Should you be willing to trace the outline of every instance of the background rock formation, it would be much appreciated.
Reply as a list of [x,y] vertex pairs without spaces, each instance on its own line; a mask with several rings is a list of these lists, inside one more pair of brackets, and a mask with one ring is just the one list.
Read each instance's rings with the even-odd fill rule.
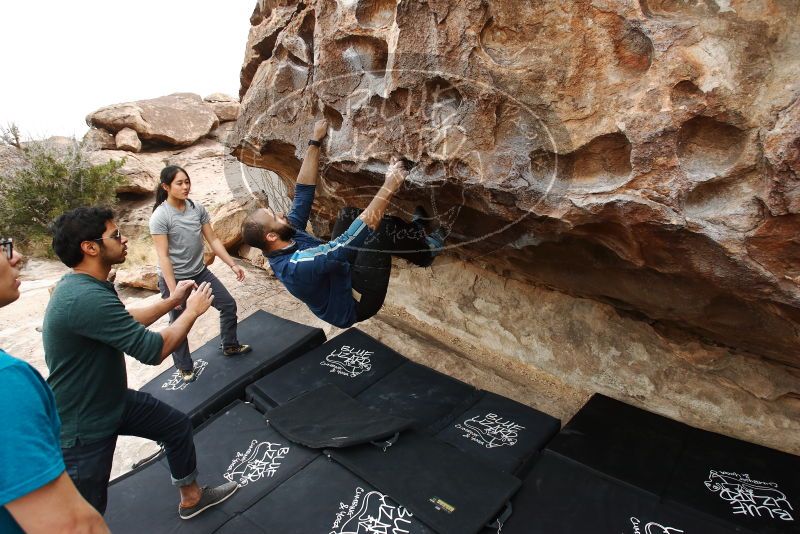
[[[765,370],[765,383],[784,380],[780,393],[743,397],[797,417],[800,394],[800,242],[800,79],[799,4],[788,0],[606,0],[563,2],[400,0],[312,1],[260,0],[255,10],[241,74],[241,115],[227,140],[243,163],[276,171],[291,189],[314,117],[325,116],[331,123],[315,230],[324,236],[337,209],[345,204],[363,205],[375,191],[390,155],[397,152],[417,165],[395,209],[408,212],[423,201],[449,231],[449,254],[486,271],[487,280],[507,285],[509,280],[599,301],[646,324],[653,336],[683,341],[687,332],[717,359],[729,358],[731,374],[746,373],[748,364]],[[687,391],[676,401],[681,377],[667,374],[658,388],[634,395],[656,409],[675,402],[684,405],[683,417],[702,423],[701,393]],[[415,306],[417,317],[438,321],[445,331],[465,332],[458,315],[489,313],[453,293],[459,314]],[[638,389],[607,374],[591,386],[623,397]],[[546,350],[531,347],[530,364],[547,367]],[[641,358],[684,358],[665,349],[653,349]],[[519,337],[498,350],[527,346],[527,338]],[[741,425],[727,432],[754,435]],[[569,370],[554,367],[552,372],[569,378]],[[506,328],[517,335],[525,329],[518,324]],[[499,303],[493,314],[511,313]],[[585,373],[571,375],[585,386]],[[620,356],[632,366],[634,354]]]
[[86,121],[89,126],[104,129],[114,134],[127,129],[133,130],[141,139],[176,146],[189,146],[206,135],[220,123],[212,105],[205,105],[199,96],[191,93],[178,93],[172,95],[129,103],[117,104],[100,108],[87,116]]
[[[166,165],[178,165],[184,168],[192,180],[192,199],[202,203],[211,215],[211,224],[224,246],[235,253],[241,244],[241,224],[248,211],[264,202],[259,196],[229,186],[226,180],[226,147],[219,141],[231,128],[239,113],[238,99],[217,92],[202,99],[198,95],[183,93],[143,101],[107,106],[88,115],[87,122],[92,127],[84,138],[83,145],[90,163],[99,164],[112,160],[123,160],[125,164],[117,171],[125,178],[116,191],[122,199],[117,212],[122,232],[130,239],[128,260],[117,273],[116,281],[120,286],[157,290],[157,260],[148,225],[161,170]],[[207,247],[206,262],[211,263],[215,257]]]

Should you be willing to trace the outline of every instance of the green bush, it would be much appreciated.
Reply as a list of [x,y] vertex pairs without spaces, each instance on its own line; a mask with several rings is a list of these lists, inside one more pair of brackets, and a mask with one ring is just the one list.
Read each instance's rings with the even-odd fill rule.
[[48,226],[59,215],[71,209],[82,206],[99,205],[112,206],[116,204],[116,189],[122,178],[118,171],[125,161],[113,161],[100,165],[91,165],[85,160],[81,145],[73,139],[69,144],[59,145],[45,141],[20,142],[18,130],[14,125],[3,130],[1,137],[6,155],[4,168],[0,168],[0,236],[14,238],[21,248],[31,255],[52,256],[51,239]]

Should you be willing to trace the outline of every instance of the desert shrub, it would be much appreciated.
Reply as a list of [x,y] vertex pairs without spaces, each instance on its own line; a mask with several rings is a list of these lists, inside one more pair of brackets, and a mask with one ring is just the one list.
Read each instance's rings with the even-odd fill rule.
[[35,141],[21,142],[18,129],[13,125],[2,130],[4,156],[0,170],[0,236],[12,237],[28,254],[51,256],[49,225],[57,216],[71,209],[82,206],[99,205],[113,206],[116,202],[116,189],[123,177],[117,172],[124,162],[113,160],[101,165],[92,165],[86,160],[80,143],[73,139],[69,142]]

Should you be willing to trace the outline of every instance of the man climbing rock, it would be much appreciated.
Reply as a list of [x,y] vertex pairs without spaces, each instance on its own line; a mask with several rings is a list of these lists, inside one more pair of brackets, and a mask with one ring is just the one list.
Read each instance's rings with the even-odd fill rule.
[[297,180],[293,205],[288,215],[276,213],[269,208],[253,211],[243,223],[243,238],[246,243],[263,251],[275,275],[295,297],[304,302],[317,317],[333,325],[344,328],[374,316],[382,306],[387,292],[391,269],[391,256],[403,258],[418,266],[429,266],[443,245],[443,240],[437,232],[428,235],[422,221],[425,217],[424,209],[418,208],[411,223],[384,214],[392,198],[401,187],[408,173],[400,161],[392,163],[386,173],[383,185],[366,209],[342,208],[333,230],[331,241],[326,243],[305,232],[315,195],[321,143],[327,132],[327,120],[316,122]]

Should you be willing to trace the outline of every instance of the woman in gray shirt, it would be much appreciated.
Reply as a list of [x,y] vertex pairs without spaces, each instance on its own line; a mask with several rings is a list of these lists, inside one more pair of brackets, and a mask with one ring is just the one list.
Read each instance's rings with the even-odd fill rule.
[[[185,170],[172,164],[161,171],[160,182],[156,190],[156,200],[149,225],[159,258],[159,288],[166,299],[181,280],[191,280],[198,284],[210,282],[214,298],[212,306],[220,311],[220,326],[224,355],[231,356],[251,351],[249,345],[240,344],[237,337],[237,309],[236,302],[218,278],[208,270],[204,262],[204,237],[214,253],[233,270],[239,282],[245,279],[244,270],[234,262],[211,227],[209,214],[203,206],[190,200],[191,182]],[[188,345],[186,341],[173,352],[173,361],[185,381],[191,383],[196,377]],[[170,312],[170,322],[174,322],[184,309],[180,306]]]

